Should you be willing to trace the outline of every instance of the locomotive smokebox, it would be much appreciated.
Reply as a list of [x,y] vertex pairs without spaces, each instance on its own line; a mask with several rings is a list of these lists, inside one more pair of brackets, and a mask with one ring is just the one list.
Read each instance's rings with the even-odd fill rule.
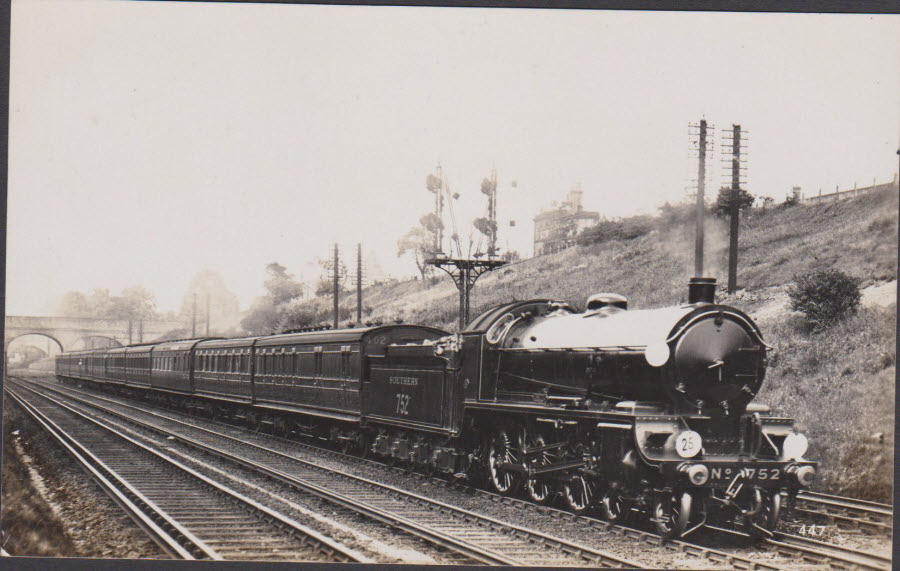
[[689,284],[689,304],[700,303],[707,303],[711,304],[715,303],[716,278],[702,277],[691,277]]

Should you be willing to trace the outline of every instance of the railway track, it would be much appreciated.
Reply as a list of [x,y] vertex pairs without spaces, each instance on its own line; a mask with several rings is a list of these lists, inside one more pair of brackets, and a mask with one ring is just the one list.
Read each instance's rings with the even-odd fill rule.
[[892,525],[893,511],[890,505],[813,492],[803,492],[798,495],[795,510],[806,515],[818,516],[826,518],[842,529],[888,536],[892,538]]
[[[446,549],[463,555],[471,562],[494,565],[555,566],[587,565],[623,568],[641,567],[638,563],[554,536],[465,510],[365,478],[335,471],[288,455],[282,452],[134,406],[91,395],[106,402],[102,406],[42,384],[41,389],[52,391],[85,406],[97,409],[143,429],[165,434],[194,449],[252,470],[293,488],[320,498],[386,524]],[[140,419],[144,414],[153,421]],[[129,409],[125,413],[115,407]]]
[[181,559],[368,562],[372,560],[338,544],[310,529],[218,483],[161,452],[152,448],[111,426],[32,388],[19,385],[14,389],[6,387],[7,394],[73,456],[111,498],[172,557]]
[[[883,570],[891,568],[891,558],[872,553],[833,544],[798,535],[775,532],[772,537],[761,541],[761,545],[768,550],[779,554],[797,557],[807,563],[826,566],[833,568],[847,569]],[[734,530],[716,527],[710,529],[726,534],[749,538],[748,534]]]
[[[574,521],[602,531],[615,534],[627,540],[681,554],[717,565],[732,567],[738,569],[780,569],[782,564],[773,561],[759,560],[708,546],[681,541],[665,541],[658,535],[647,531],[609,523],[593,517],[577,515],[567,511],[548,506],[542,506],[520,499],[503,496],[452,481],[415,474],[416,477],[473,494],[493,502],[515,505],[520,508],[556,518]],[[890,569],[890,559],[803,537],[784,534],[778,534],[763,546],[768,550],[785,557],[817,564],[828,564],[836,568]],[[310,444],[289,440],[289,444],[338,459],[374,464],[382,468],[391,468],[372,459],[367,460]],[[124,403],[88,392],[78,391],[89,397],[146,414],[153,415],[202,430],[209,430],[146,409],[142,407]],[[203,420],[233,430],[235,426],[215,421]],[[747,535],[735,530],[719,530],[734,535]],[[834,501],[845,499],[831,496],[824,496]],[[873,504],[873,507],[884,509],[882,504]],[[403,469],[392,468],[400,473]],[[283,440],[277,437],[268,437]]]

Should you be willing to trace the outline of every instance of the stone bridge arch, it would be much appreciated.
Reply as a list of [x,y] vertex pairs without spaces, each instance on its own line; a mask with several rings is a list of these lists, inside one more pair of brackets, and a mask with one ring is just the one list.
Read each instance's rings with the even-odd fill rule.
[[6,316],[4,336],[4,355],[11,341],[24,335],[31,334],[43,335],[55,340],[65,352],[76,348],[79,341],[87,337],[102,337],[113,340],[121,346],[133,343],[152,341],[170,331],[185,328],[181,321],[158,320],[146,321],[113,320],[85,318],[42,316]]
[[11,344],[18,339],[31,335],[39,336],[48,338],[55,342],[59,348],[60,352],[64,352],[66,349],[61,341],[52,335],[40,332],[36,332],[32,333],[22,333],[11,338],[8,336],[4,336],[4,352],[5,354]]

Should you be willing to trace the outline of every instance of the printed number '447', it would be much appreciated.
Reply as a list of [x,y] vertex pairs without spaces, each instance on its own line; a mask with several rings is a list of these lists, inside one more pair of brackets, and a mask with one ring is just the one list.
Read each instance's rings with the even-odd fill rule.
[[411,398],[409,394],[399,393],[395,396],[397,397],[397,402],[396,413],[399,415],[408,415],[408,406]]

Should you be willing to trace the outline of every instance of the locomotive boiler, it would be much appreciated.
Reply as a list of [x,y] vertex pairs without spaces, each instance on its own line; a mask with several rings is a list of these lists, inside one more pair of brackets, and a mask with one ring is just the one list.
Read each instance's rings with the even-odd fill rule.
[[561,502],[574,512],[599,511],[608,521],[621,522],[638,513],[646,514],[662,535],[676,538],[701,527],[710,519],[729,519],[756,534],[769,534],[778,520],[782,503],[813,482],[817,465],[804,459],[807,438],[793,429],[793,421],[752,402],[763,382],[769,349],[753,320],[736,308],[714,303],[715,279],[693,278],[686,303],[670,308],[632,310],[624,297],[613,293],[592,295],[581,313],[562,301],[543,299],[510,302],[487,310],[457,333],[410,325],[302,332],[232,340],[194,340],[64,354],[57,361],[58,378],[111,386],[135,396],[235,420],[285,435],[333,443],[348,452],[375,455],[410,468],[465,479],[503,494],[521,494],[538,503]]

